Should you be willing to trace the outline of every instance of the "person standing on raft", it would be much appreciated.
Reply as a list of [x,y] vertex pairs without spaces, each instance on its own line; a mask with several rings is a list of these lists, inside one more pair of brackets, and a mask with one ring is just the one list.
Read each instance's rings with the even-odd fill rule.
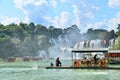
[[96,53],[94,57],[94,61],[95,67],[97,65],[98,57],[97,59],[97,55]]
[[56,66],[61,66],[61,63],[59,57],[56,59]]

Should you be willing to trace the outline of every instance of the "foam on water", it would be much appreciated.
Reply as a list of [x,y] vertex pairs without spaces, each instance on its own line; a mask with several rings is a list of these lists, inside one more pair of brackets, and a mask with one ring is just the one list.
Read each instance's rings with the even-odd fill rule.
[[104,75],[109,73],[107,72],[94,72],[90,74],[104,74]]
[[35,63],[32,65],[32,69],[38,69],[38,65]]

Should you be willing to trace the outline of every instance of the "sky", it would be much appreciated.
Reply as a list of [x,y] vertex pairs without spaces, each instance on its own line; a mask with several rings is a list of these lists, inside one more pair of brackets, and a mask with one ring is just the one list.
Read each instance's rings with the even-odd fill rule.
[[28,23],[33,22],[36,24],[41,24],[47,27],[51,26],[51,25],[57,28],[63,28],[63,29],[71,26],[75,24],[77,25],[80,30],[81,33],[83,33],[87,31],[87,29],[91,28],[96,29],[105,29],[110,31],[111,29],[116,30],[120,21],[120,0],[0,0],[0,23],[4,25],[7,25],[13,23],[18,24],[22,21],[24,23]]

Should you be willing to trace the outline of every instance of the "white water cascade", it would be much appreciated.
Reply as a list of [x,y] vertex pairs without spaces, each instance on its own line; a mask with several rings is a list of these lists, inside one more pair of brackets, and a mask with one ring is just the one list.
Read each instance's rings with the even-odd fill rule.
[[101,45],[102,41],[103,40],[96,39],[98,40],[85,41],[79,42],[73,47],[76,48],[102,48],[102,43]]
[[[103,44],[104,46],[103,41],[104,40],[97,39],[95,40],[85,41],[79,42],[73,47],[77,49],[81,49],[90,48],[88,49],[97,48],[103,48]],[[90,59],[88,57],[90,56],[84,56],[84,54],[85,54],[87,53],[82,53],[75,56],[77,57],[75,58],[79,59],[83,59],[85,57],[88,59]],[[97,52],[99,54],[103,55],[103,53]],[[92,55],[95,55],[97,53],[92,53]]]
[[[48,58],[54,58],[54,59],[58,57],[60,57],[62,59],[71,59],[71,52],[72,48],[70,47],[75,46],[73,48],[81,49],[86,48],[103,48],[104,46],[104,41],[99,39],[86,41],[82,41],[77,43],[78,44],[73,44],[71,39],[70,41],[67,37],[68,36],[64,36],[67,38],[61,39],[63,38],[58,38],[58,40],[53,39],[52,38],[50,42],[54,43],[53,44],[53,46],[48,49],[49,55],[50,57]],[[115,43],[115,40],[113,39],[112,38],[109,42],[109,46],[105,48],[113,48]],[[46,53],[43,51],[39,53],[41,53],[40,57],[41,55],[44,59]],[[79,56],[83,56],[83,54],[79,54],[78,56],[81,57]]]
[[118,41],[115,39],[111,39],[109,42],[109,49],[115,49],[116,44],[118,44]]

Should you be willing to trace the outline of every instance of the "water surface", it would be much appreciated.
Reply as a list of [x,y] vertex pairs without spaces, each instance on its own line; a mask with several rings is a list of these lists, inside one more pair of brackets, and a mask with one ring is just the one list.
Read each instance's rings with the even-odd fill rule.
[[[48,66],[50,62],[53,62],[54,64],[54,61],[38,61],[36,62],[25,62],[21,63],[17,62],[13,63],[1,63],[0,68],[1,66],[0,71],[0,80],[120,80],[120,70],[93,70],[95,69],[90,70],[84,69],[85,70],[79,69],[45,69],[45,66]],[[68,63],[69,66],[70,62],[68,62],[64,61],[63,64],[64,65]],[[7,67],[2,67],[3,65]],[[15,66],[16,64],[17,66],[16,68]],[[22,66],[24,65],[25,67]],[[14,65],[14,68],[13,66]],[[21,66],[23,67],[20,67]]]

